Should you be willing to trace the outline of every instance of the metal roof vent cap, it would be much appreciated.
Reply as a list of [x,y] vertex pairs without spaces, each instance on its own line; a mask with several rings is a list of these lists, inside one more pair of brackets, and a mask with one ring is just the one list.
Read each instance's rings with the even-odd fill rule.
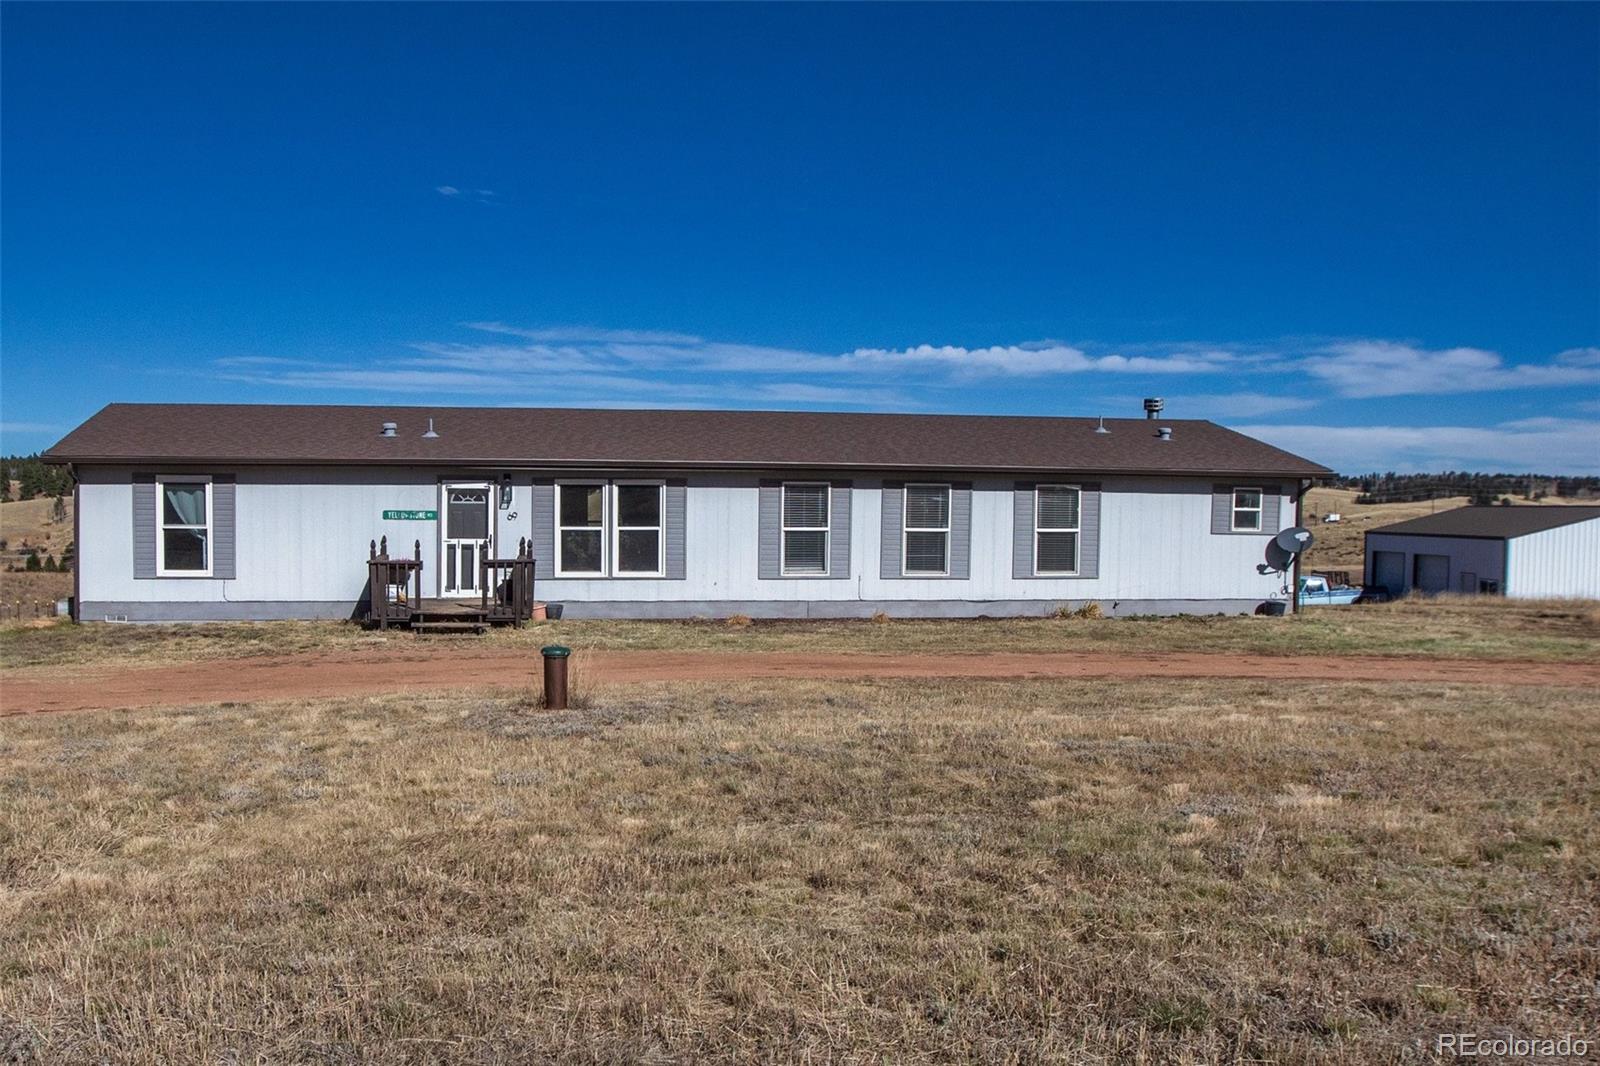
[[1159,440],[1166,441],[1171,441],[1173,438],[1173,429],[1168,426],[1163,426],[1157,428],[1157,434]]
[[1109,434],[1111,431],[1105,426],[1103,416],[1099,417],[1097,428],[1093,432],[1097,434]]
[[384,437],[396,437],[398,428],[396,422],[383,422],[381,425],[380,435]]
[[429,417],[427,429],[422,436],[427,439],[439,438],[440,434],[434,430],[433,419]]
[[1146,413],[1147,419],[1154,420],[1164,409],[1164,399],[1157,397],[1151,397],[1143,399],[1143,408]]

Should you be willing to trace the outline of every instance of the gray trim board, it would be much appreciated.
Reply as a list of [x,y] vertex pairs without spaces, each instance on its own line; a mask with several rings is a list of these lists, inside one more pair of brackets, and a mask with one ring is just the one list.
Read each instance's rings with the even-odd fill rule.
[[682,478],[671,478],[666,481],[664,493],[664,513],[665,563],[664,568],[665,578],[671,580],[686,580],[686,524],[687,480]]
[[[212,574],[207,577],[171,576],[171,580],[232,580],[236,578],[236,476],[232,474],[211,474],[212,527],[211,532]],[[168,580],[157,577],[157,532],[158,502],[156,492],[156,473],[134,473],[132,477],[132,513],[133,579]]]
[[141,622],[171,622],[258,621],[314,619],[357,620],[364,616],[367,604],[342,601],[232,601],[219,600],[187,602],[163,601],[90,601],[81,605],[81,621],[86,622],[118,621]]
[[[133,474],[132,513],[133,578],[138,579],[155,579],[157,575],[156,542],[156,499],[155,474],[137,474]],[[78,545],[78,553],[81,557],[84,553],[83,545]]]
[[[753,618],[869,618],[881,612],[895,618],[1047,617],[1062,607],[1075,609],[1090,601],[1083,599],[1033,600],[869,600],[839,599],[800,601],[756,600],[604,601],[558,601],[563,618],[668,619],[719,618],[741,613]],[[80,605],[83,622],[113,621],[167,623],[359,618],[367,605],[340,601],[205,601],[201,602],[91,601]],[[1188,600],[1148,599],[1099,602],[1108,615],[1225,614],[1251,614],[1261,602],[1261,598]]]
[[212,523],[213,578],[224,580],[236,579],[236,480],[233,474],[213,475],[212,482]]
[[[1034,558],[1035,490],[1040,482],[1015,482],[1013,486],[1013,533],[1012,537],[1013,575],[1015,579],[1067,581],[1097,579],[1101,537],[1102,483],[1087,481],[1064,481],[1060,484],[1076,484],[1080,491],[1079,511],[1078,572],[1070,575],[1038,574],[1034,573]],[[1042,482],[1048,486],[1057,482]]]
[[[864,619],[882,613],[894,618],[1048,617],[1063,607],[1075,609],[1089,603],[1089,599],[1025,600],[851,600],[791,601],[767,600],[603,601],[559,601],[563,619],[714,619],[738,614],[764,619]],[[1260,598],[1190,600],[1148,599],[1099,602],[1108,616],[1191,614],[1251,614],[1264,601]]]
[[830,485],[829,502],[829,573],[813,575],[786,575],[782,573],[782,487],[784,479],[762,478],[758,485],[758,580],[848,580],[850,576],[851,481],[794,478],[793,481],[825,481]]
[[[1214,483],[1212,487],[1211,533],[1215,535],[1250,536],[1274,535],[1281,530],[1281,510],[1282,486],[1277,484],[1245,481],[1226,483]],[[1262,490],[1262,519],[1261,530],[1232,530],[1232,496],[1236,488],[1258,488]]]
[[905,487],[908,482],[897,480],[883,482],[880,531],[880,576],[885,579],[905,578],[918,581],[965,580],[970,578],[972,482],[943,481],[936,476],[913,484],[948,484],[950,488],[950,520],[948,573],[939,575],[906,575],[903,564]]
[[902,529],[904,509],[904,481],[885,481],[882,487],[880,538],[880,578],[885,579],[896,579],[903,577],[902,540]]
[[554,534],[555,515],[554,510],[554,480],[549,478],[537,478],[532,481],[530,509],[531,531],[530,542],[538,574],[547,578],[555,573]]

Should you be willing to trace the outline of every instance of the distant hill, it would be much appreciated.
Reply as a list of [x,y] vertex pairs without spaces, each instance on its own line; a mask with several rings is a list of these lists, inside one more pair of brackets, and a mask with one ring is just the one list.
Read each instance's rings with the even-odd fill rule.
[[1329,487],[1357,490],[1355,502],[1363,504],[1401,503],[1463,497],[1474,503],[1489,504],[1508,499],[1513,502],[1542,500],[1548,497],[1572,499],[1600,499],[1600,476],[1566,477],[1536,474],[1450,472],[1429,474],[1400,474],[1390,472],[1338,477],[1328,482]]

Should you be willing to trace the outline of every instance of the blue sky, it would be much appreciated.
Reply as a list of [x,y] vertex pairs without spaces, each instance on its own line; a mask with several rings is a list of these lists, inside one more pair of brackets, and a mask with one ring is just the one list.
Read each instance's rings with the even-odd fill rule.
[[1505,469],[1600,473],[1600,5],[907,6],[7,5],[3,7],[0,185],[0,448],[39,449],[110,400],[658,405],[1136,415],[1142,395],[1164,395],[1173,417],[1211,417],[1345,470]]

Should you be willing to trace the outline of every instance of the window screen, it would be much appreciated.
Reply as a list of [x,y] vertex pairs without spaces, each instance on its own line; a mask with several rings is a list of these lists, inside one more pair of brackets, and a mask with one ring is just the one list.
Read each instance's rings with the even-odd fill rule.
[[564,573],[604,573],[604,534],[605,486],[601,484],[558,484],[558,571]]
[[160,573],[202,575],[210,572],[210,519],[208,503],[210,484],[206,482],[165,481],[159,484],[161,499],[160,533],[161,547]]
[[825,575],[828,571],[828,554],[830,487],[825,484],[784,484],[783,489],[782,514],[782,568],[784,573]]
[[909,575],[922,574],[942,575],[948,572],[950,489],[948,485],[907,485],[905,491],[904,572]]
[[617,538],[616,572],[622,574],[655,574],[662,572],[662,512],[663,485],[657,484],[620,484],[615,486]]
[[1076,486],[1039,486],[1036,491],[1035,526],[1035,572],[1041,574],[1072,574],[1077,572],[1081,506],[1081,492]]

